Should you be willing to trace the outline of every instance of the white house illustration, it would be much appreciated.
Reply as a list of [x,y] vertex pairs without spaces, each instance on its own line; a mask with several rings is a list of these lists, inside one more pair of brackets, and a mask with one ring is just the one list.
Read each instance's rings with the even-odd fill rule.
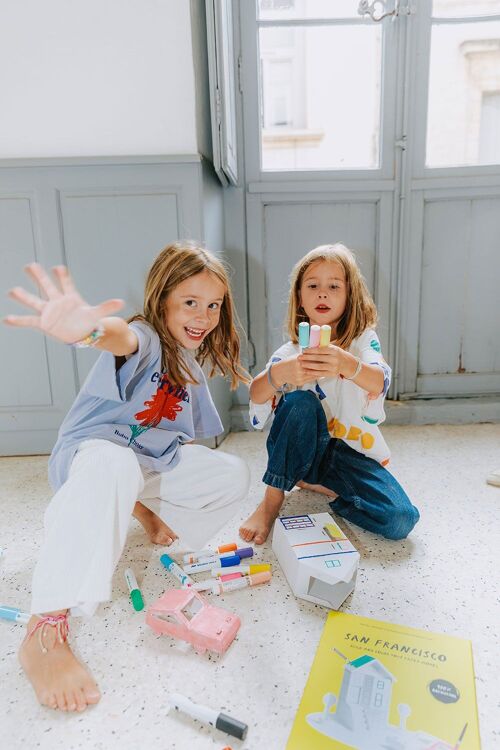
[[338,703],[336,712],[337,722],[341,724],[352,731],[362,725],[367,732],[379,727],[386,727],[388,723],[392,692],[392,684],[397,680],[377,659],[364,655],[353,661],[346,664]]
[[336,648],[334,650],[345,661],[344,672],[338,700],[334,693],[326,693],[323,698],[324,707],[322,712],[308,714],[306,718],[309,725],[320,733],[358,750],[455,750],[459,747],[467,729],[467,723],[463,729],[457,744],[452,744],[421,731],[413,731],[406,729],[406,723],[412,709],[406,704],[398,704],[397,709],[399,716],[399,727],[389,723],[393,684],[397,681],[378,659],[365,655],[349,662]]

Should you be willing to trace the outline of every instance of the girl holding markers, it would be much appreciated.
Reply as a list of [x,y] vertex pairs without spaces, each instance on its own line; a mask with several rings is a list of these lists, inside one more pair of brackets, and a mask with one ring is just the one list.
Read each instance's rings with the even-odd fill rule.
[[[262,429],[273,411],[274,417],[267,442],[268,462],[263,481],[267,485],[263,500],[239,531],[244,541],[262,544],[268,535],[284,501],[284,493],[297,486],[319,492],[333,499],[332,508],[339,516],[368,530],[396,540],[405,538],[419,519],[419,514],[401,486],[387,469],[390,453],[378,426],[385,420],[384,401],[391,381],[391,370],[383,358],[375,328],[377,320],[376,308],[352,252],[342,244],[320,246],[309,252],[297,263],[292,272],[287,324],[289,341],[273,353],[264,371],[254,378],[250,387],[250,417],[254,428]],[[302,323],[310,324],[311,339],[320,326],[331,326],[331,339],[323,346],[300,347],[298,326]]]
[[16,287],[9,296],[35,311],[31,316],[7,316],[6,324],[34,328],[67,344],[95,347],[103,352],[88,376],[61,427],[49,464],[49,475],[55,494],[45,514],[45,537],[33,578],[31,616],[20,652],[20,662],[42,704],[64,710],[83,710],[101,697],[95,681],[72,652],[67,641],[69,613],[92,615],[100,602],[110,599],[112,576],[125,542],[131,514],[140,520],[153,541],[169,545],[178,535],[196,550],[232,516],[248,493],[249,469],[240,458],[190,442],[220,434],[224,429],[211,397],[200,365],[207,364],[211,375],[217,372],[230,378],[232,388],[248,380],[240,364],[238,335],[234,327],[235,315],[227,273],[218,259],[197,244],[179,242],[166,247],[154,262],[147,278],[143,313],[128,321],[114,315],[125,303],[114,298],[92,307],[80,296],[65,267],[54,268],[54,280],[36,263],[27,267],[28,274],[44,293],[42,298]]

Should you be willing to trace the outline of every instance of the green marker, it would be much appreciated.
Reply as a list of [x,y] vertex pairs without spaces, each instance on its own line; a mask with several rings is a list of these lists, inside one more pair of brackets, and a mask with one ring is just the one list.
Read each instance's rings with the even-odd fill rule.
[[125,577],[129,590],[131,599],[133,606],[136,611],[140,611],[144,609],[144,603],[143,599],[142,594],[138,586],[137,581],[133,572],[129,567],[125,571]]

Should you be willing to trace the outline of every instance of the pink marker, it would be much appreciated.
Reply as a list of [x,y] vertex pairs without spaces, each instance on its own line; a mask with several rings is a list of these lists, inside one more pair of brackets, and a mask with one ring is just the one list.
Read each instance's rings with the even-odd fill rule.
[[320,341],[321,327],[318,325],[312,325],[310,328],[309,348],[314,348],[319,346]]
[[221,576],[220,575],[220,580],[223,581],[227,581],[238,578],[242,577],[243,573],[233,573]]

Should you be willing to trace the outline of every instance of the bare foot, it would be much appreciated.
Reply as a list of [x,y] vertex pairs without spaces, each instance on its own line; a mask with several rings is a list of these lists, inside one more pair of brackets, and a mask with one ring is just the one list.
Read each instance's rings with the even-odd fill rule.
[[[18,654],[20,663],[34,689],[39,702],[48,707],[65,711],[84,711],[89,705],[97,703],[100,699],[101,695],[96,683],[86,669],[77,659],[72,652],[67,641],[60,642],[55,627],[47,625],[42,630],[38,630],[28,639],[23,641]],[[28,624],[28,633],[40,619],[33,615]],[[46,650],[45,654],[40,646],[39,633],[43,632],[42,642]],[[62,612],[50,613],[56,616]]]
[[178,538],[174,531],[158,516],[138,500],[135,505],[133,515],[141,524],[144,528],[151,542],[164,546],[168,546],[172,544],[174,540]]
[[246,520],[239,530],[240,535],[246,542],[255,541],[256,544],[263,544],[267,538],[274,522],[278,515],[284,499],[284,492],[271,486],[267,486],[263,501],[259,505],[252,515]]
[[317,484],[309,484],[305,482],[301,481],[297,483],[298,488],[304,489],[322,494],[334,499],[338,497],[338,494],[331,490],[321,485]]

